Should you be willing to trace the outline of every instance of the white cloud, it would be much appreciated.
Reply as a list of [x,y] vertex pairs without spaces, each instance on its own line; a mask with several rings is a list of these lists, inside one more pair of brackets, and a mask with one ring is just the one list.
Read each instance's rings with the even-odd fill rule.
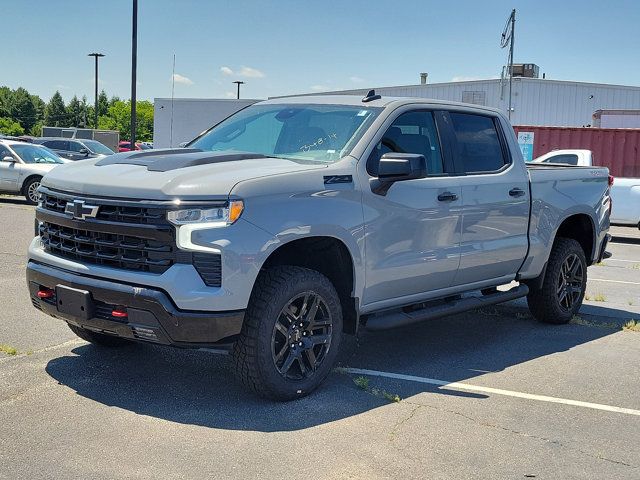
[[243,77],[254,78],[261,78],[265,77],[265,74],[261,71],[252,67],[242,66],[238,74]]
[[324,85],[314,85],[310,87],[310,90],[317,92],[321,92],[330,90],[330,88],[328,86]]
[[173,75],[173,81],[180,84],[187,85],[193,85],[194,83],[192,80],[185,76],[176,73],[174,74]]
[[237,94],[236,92],[231,91],[228,91],[224,93],[227,98],[236,98]]
[[353,76],[349,77],[350,81],[354,83],[363,83],[365,80],[363,78],[356,76]]
[[222,66],[220,69],[221,73],[229,76],[234,74],[232,73],[234,73],[232,69],[226,66]]
[[61,84],[56,84],[55,87],[58,90],[69,90],[70,88],[69,86]]

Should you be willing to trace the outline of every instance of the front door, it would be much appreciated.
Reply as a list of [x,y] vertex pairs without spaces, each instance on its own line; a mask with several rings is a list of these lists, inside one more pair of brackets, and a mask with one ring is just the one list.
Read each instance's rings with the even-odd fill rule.
[[499,117],[451,111],[449,115],[452,134],[454,159],[461,184],[463,209],[462,218],[462,233],[460,265],[453,285],[464,285],[482,281],[507,277],[513,278],[522,264],[528,249],[528,229],[530,202],[528,175],[524,163],[515,161],[511,157],[506,134],[508,126],[501,123]]
[[[401,114],[382,132],[367,162],[365,176],[362,180],[365,238],[366,285],[362,300],[363,306],[373,309],[407,303],[427,292],[448,287],[452,284],[459,263],[461,231],[460,224],[462,202],[459,178],[447,176],[452,165],[448,159],[443,157],[436,122],[440,117],[438,112],[419,110],[411,110]],[[414,153],[424,155],[427,161],[428,177],[394,183],[385,195],[373,193],[369,187],[370,180],[376,177],[379,158],[386,152]]]
[[[9,192],[16,192],[18,188],[18,181],[20,174],[21,167],[19,161],[16,157],[6,146],[0,145],[0,191]],[[9,155],[17,160],[14,162],[8,162],[1,160]]]

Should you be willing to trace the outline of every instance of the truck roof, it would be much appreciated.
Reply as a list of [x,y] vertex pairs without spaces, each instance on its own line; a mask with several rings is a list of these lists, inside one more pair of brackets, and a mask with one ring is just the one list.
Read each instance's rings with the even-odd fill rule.
[[498,109],[472,104],[442,100],[425,98],[383,96],[379,99],[363,102],[363,97],[354,95],[302,95],[300,96],[283,97],[273,98],[259,103],[262,104],[314,104],[337,105],[346,105],[368,107],[398,107],[404,105],[418,104],[451,106],[467,108],[471,110],[481,110],[496,113],[502,113]]

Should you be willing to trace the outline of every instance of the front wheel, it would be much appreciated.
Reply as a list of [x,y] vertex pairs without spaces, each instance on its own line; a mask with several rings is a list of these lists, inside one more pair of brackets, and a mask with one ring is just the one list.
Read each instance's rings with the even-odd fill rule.
[[37,177],[29,180],[24,186],[23,190],[25,198],[28,204],[32,205],[36,205],[38,202],[38,193],[37,191],[40,185],[41,177]]
[[535,318],[545,323],[560,324],[568,323],[577,312],[582,304],[586,289],[587,279],[587,267],[585,255],[581,246],[576,240],[564,238],[558,238],[554,244],[548,261],[547,268],[542,288],[530,291],[527,297],[529,308]]
[[246,387],[261,396],[277,400],[290,400],[304,396],[318,387],[330,371],[337,355],[342,335],[342,312],[338,295],[333,285],[324,275],[309,269],[293,266],[282,266],[269,269],[260,274],[250,300],[240,337],[235,345],[233,354],[237,376]]

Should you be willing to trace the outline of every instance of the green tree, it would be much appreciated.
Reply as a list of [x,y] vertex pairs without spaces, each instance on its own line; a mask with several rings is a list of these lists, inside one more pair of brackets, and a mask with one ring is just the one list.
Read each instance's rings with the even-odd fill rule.
[[[99,117],[99,129],[118,130],[122,139],[129,139],[131,135],[131,125],[130,121],[131,113],[131,102],[117,100],[109,108],[108,115]],[[137,140],[142,141],[151,141],[153,137],[153,104],[148,101],[140,101],[136,103],[136,122],[137,126],[136,135]]]
[[10,118],[0,117],[0,133],[7,135],[19,136],[24,134],[24,130],[22,126],[18,123],[14,121]]
[[111,104],[110,103],[107,95],[105,91],[106,90],[101,90],[98,97],[98,115],[100,116],[104,116],[108,114],[108,109]]
[[13,92],[10,108],[10,117],[15,121],[19,122],[24,130],[30,130],[33,125],[37,122],[37,111],[31,96],[27,90],[21,87]]
[[9,87],[3,86],[0,89],[0,117],[10,117],[10,108],[13,91]]
[[45,125],[50,126],[54,126],[67,127],[67,114],[64,100],[57,90],[46,106],[45,111]]
[[28,132],[28,134],[32,136],[38,137],[42,135],[42,128],[44,125],[44,121],[40,119]]
[[78,127],[85,122],[83,122],[83,118],[82,105],[79,99],[75,96],[71,99],[66,108],[66,114],[68,121],[67,126],[74,127]]
[[44,121],[45,111],[46,107],[46,103],[37,95],[31,95],[31,98],[36,110],[36,123],[40,122],[40,123]]

